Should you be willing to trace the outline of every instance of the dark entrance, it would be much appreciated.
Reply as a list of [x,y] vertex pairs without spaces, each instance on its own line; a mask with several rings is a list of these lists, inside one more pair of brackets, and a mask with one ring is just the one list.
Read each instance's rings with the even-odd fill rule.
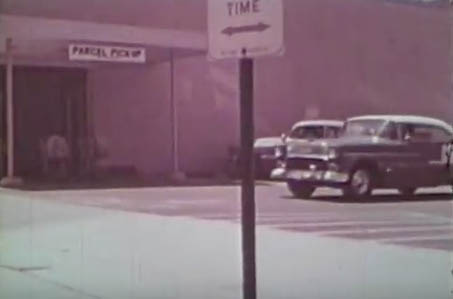
[[[14,96],[15,146],[15,174],[20,177],[31,178],[38,178],[43,176],[43,146],[50,135],[57,133],[65,137],[70,148],[70,156],[69,171],[71,175],[77,175],[80,170],[81,149],[80,145],[86,136],[86,73],[84,69],[41,67],[14,67],[14,83],[13,92]],[[4,68],[2,69],[0,89],[4,85]],[[5,118],[5,109],[1,110],[3,121]],[[5,136],[4,121],[1,133]],[[4,104],[4,95],[1,100]]]

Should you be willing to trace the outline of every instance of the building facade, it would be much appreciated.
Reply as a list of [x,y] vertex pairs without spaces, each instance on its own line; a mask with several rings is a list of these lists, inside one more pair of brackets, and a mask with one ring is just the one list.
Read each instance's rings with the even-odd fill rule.
[[[226,162],[229,148],[239,144],[238,61],[207,61],[206,1],[151,1],[144,7],[137,1],[131,1],[126,8],[122,1],[106,1],[89,11],[83,9],[85,0],[69,8],[59,1],[51,0],[53,9],[39,7],[30,0],[5,1],[0,16],[0,35],[3,54],[6,37],[13,40],[14,86],[13,90],[15,141],[15,173],[20,176],[40,176],[41,162],[40,141],[54,131],[60,131],[68,138],[73,154],[73,172],[83,172],[87,140],[96,140],[103,152],[97,163],[103,167],[133,169],[144,175],[158,175],[181,171],[190,174],[207,175],[221,172]],[[277,135],[287,130],[294,122],[309,118],[328,118],[341,119],[362,114],[387,113],[416,114],[437,117],[453,123],[453,108],[451,103],[450,34],[449,8],[444,1],[435,1],[430,5],[415,5],[409,1],[348,0],[284,0],[285,52],[283,56],[257,59],[255,65],[255,116],[257,137]],[[71,42],[88,42],[92,44],[138,46],[146,48],[146,64],[68,61],[67,48]],[[0,76],[2,127],[1,139],[6,140],[6,68],[2,67]],[[31,26],[42,26],[37,38],[24,33]],[[60,32],[50,25],[55,19],[64,23]],[[76,29],[65,38],[64,25]],[[4,153],[1,169],[6,174],[6,157]]]

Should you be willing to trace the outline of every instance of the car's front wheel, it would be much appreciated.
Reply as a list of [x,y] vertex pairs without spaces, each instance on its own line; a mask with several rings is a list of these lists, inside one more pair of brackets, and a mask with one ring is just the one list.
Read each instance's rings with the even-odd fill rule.
[[304,182],[294,181],[289,181],[287,182],[288,188],[293,195],[294,197],[302,199],[311,197],[311,196],[315,190],[314,186],[309,186],[303,183]]
[[352,172],[350,180],[349,185],[343,190],[345,194],[343,195],[356,199],[362,199],[367,197],[371,195],[373,183],[372,174],[368,169],[364,168],[357,168]]

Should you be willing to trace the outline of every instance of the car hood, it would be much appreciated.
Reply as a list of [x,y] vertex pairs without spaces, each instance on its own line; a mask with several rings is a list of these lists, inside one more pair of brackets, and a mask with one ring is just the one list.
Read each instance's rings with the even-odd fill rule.
[[357,146],[375,144],[377,143],[382,144],[390,143],[392,142],[378,137],[372,136],[346,136],[333,139],[321,139],[310,141],[306,141],[292,140],[288,142],[288,155],[295,154],[295,155],[302,154],[325,155],[330,148],[340,148],[352,146]]
[[291,140],[291,143],[309,145],[315,146],[338,147],[353,145],[363,145],[380,143],[381,144],[392,143],[392,141],[387,139],[376,137],[378,136],[343,136],[345,137],[340,137],[332,139],[322,139],[314,140],[309,142],[305,141],[300,142],[296,140]]

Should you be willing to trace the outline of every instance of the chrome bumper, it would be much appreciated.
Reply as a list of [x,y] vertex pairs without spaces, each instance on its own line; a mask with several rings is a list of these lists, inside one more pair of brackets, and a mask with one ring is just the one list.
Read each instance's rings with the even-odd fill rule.
[[309,181],[319,182],[342,183],[346,183],[349,179],[349,174],[345,173],[333,171],[304,170],[287,170],[283,168],[275,168],[271,173],[271,178],[274,179],[285,180],[292,179],[290,180]]

